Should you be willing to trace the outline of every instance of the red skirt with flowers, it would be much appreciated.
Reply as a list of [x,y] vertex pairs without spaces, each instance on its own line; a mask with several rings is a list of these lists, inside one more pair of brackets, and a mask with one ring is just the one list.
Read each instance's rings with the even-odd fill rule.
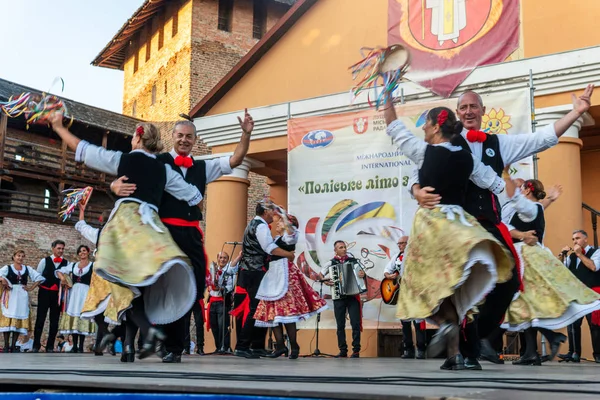
[[254,315],[255,322],[255,326],[264,327],[272,327],[282,324],[293,323],[307,319],[323,311],[328,308],[326,301],[320,297],[318,293],[308,284],[299,268],[293,263],[288,261],[288,288],[283,297],[278,300],[272,301],[261,300]]

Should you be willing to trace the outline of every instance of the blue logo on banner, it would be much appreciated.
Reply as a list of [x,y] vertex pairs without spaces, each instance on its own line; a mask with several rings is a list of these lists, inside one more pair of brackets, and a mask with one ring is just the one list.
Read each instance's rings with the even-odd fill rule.
[[302,142],[303,145],[309,148],[322,148],[326,147],[331,144],[334,139],[333,135],[330,131],[324,130],[315,130],[317,131],[312,131],[308,133],[303,137]]

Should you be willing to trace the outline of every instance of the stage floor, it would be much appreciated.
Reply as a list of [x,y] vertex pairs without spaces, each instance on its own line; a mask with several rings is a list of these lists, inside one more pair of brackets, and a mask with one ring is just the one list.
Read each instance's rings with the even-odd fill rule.
[[546,363],[541,367],[522,367],[482,363],[484,371],[439,371],[442,360],[403,360],[395,358],[332,359],[328,358],[302,358],[294,361],[282,358],[273,360],[267,359],[250,360],[229,356],[184,356],[182,364],[164,364],[156,357],[130,364],[120,363],[118,356],[95,357],[91,354],[26,354],[0,354],[0,392],[15,391],[30,392],[41,389],[94,392],[183,393],[297,397],[331,399],[440,399],[444,398],[467,399],[591,399],[600,397],[600,365],[584,361],[580,364]]

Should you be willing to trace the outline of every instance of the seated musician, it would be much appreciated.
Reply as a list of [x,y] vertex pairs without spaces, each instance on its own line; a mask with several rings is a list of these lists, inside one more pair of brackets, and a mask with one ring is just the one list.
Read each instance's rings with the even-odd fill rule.
[[[345,324],[346,320],[346,310],[348,313],[352,329],[352,351],[351,358],[359,358],[361,346],[361,305],[360,295],[354,295],[350,296],[344,296],[333,301],[334,305],[334,311],[337,327],[337,333],[338,345],[340,352],[336,357],[340,358],[344,358],[348,356],[348,346],[346,342]],[[329,266],[343,263],[348,261],[359,263],[356,259],[347,255],[346,243],[340,240],[334,243],[335,256],[321,271],[320,276],[322,280],[329,272]],[[359,278],[365,278],[364,270],[358,273]],[[333,282],[331,280],[324,282],[329,286],[333,286]]]
[[[401,276],[403,256],[408,242],[408,236],[402,236],[397,243],[399,249],[399,253],[395,257],[391,259],[384,271],[385,278],[392,279],[396,279]],[[412,329],[410,321],[402,321],[402,337],[403,345],[401,358],[406,359],[415,359],[415,352]],[[416,359],[425,359],[426,341],[426,331],[422,326],[421,322],[414,321],[415,330],[417,342],[417,348]]]

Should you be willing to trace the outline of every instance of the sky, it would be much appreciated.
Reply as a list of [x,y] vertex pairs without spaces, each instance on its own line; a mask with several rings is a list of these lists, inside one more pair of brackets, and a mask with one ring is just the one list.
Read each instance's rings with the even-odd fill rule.
[[123,71],[91,66],[91,62],[139,6],[143,4],[143,0],[0,0],[0,23],[3,40],[0,40],[0,78],[47,92],[57,76],[64,79],[64,93],[58,84],[50,91],[57,95],[80,102],[120,113],[122,109],[123,79]]

